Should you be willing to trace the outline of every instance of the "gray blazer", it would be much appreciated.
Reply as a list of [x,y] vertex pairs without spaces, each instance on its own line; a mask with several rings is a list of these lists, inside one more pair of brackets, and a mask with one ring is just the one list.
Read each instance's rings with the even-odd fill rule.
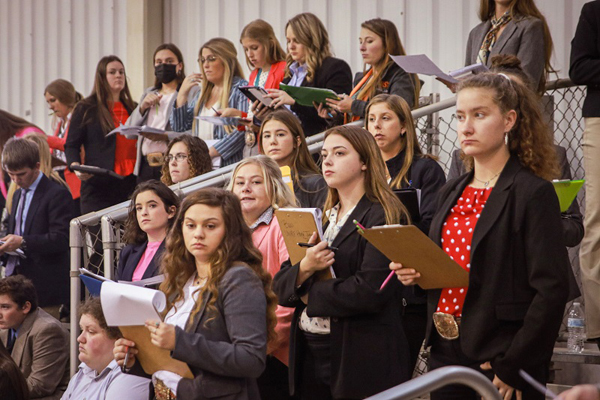
[[[194,379],[182,378],[177,387],[177,398],[196,400],[203,400],[217,398],[221,400],[260,400],[256,379],[265,369],[267,345],[266,298],[260,278],[246,264],[238,264],[229,269],[221,280],[215,310],[207,310],[206,306],[211,297],[210,292],[204,295],[201,308],[194,318],[188,320],[185,330],[176,327],[175,349],[170,353],[173,358],[187,363],[194,375]],[[142,376],[147,376],[137,361],[130,373]]]
[[[150,87],[146,89],[141,97],[137,107],[132,112],[126,123],[129,126],[141,126],[146,124],[148,117],[150,108],[148,109],[142,114],[140,110],[141,105],[146,95],[157,90],[155,87]],[[184,133],[173,132],[170,123],[170,115],[173,109],[173,104],[175,103],[177,96],[177,91],[167,106],[167,123],[165,130],[167,133],[170,140]],[[134,175],[138,175],[141,167],[142,149],[142,145],[144,138],[140,136],[137,141],[137,150],[136,163],[134,169]]]
[[[19,329],[18,337],[15,341],[11,356],[20,369],[26,379],[31,399],[59,400],[66,389],[69,381],[69,334],[61,323],[42,309],[38,308],[28,314]],[[0,339],[6,347],[8,336],[8,329],[0,330]]]
[[[486,65],[490,68],[492,56],[499,54],[511,54],[517,56],[521,61],[521,65],[536,86],[543,76],[545,63],[543,25],[542,21],[533,17],[517,17],[508,22],[492,49]],[[491,23],[489,20],[481,23],[471,30],[467,44],[465,65],[469,65],[477,63],[477,57],[485,36],[491,28]]]

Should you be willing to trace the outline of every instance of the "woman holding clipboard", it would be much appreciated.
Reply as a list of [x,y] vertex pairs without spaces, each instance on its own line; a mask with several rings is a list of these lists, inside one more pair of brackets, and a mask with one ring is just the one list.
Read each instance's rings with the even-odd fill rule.
[[[430,369],[454,364],[470,367],[486,374],[498,388],[503,398],[543,399],[544,395],[538,393],[519,376],[519,369],[524,370],[543,384],[548,380],[548,368],[557,334],[561,323],[568,290],[567,279],[569,260],[563,241],[558,198],[549,180],[556,175],[557,165],[551,138],[543,122],[536,97],[520,83],[503,74],[484,73],[461,82],[458,88],[457,105],[458,135],[470,172],[450,182],[440,190],[438,210],[431,224],[430,238],[469,273],[469,287],[433,290],[428,293],[428,319],[427,345],[431,345]],[[477,399],[476,392],[462,386],[448,386],[432,394],[431,399]],[[418,284],[420,274],[393,262],[389,267],[396,271],[399,280],[406,285]]]
[[[314,246],[307,249],[305,257],[294,266],[288,260],[274,278],[273,286],[281,305],[296,308],[291,327],[289,376],[291,395],[298,394],[301,399],[361,399],[399,384],[410,378],[408,349],[400,315],[401,289],[399,284],[387,285],[383,290],[379,290],[387,275],[388,259],[357,232],[354,220],[365,227],[397,223],[406,217],[405,209],[386,183],[384,164],[374,139],[366,130],[355,126],[342,126],[326,131],[322,152],[324,177],[330,189],[325,205],[324,239],[319,243],[315,233],[310,241]],[[336,274],[333,279],[319,280],[315,273],[331,269]],[[329,246],[337,248],[335,252],[329,250]]]
[[[271,276],[262,268],[260,252],[254,247],[250,231],[244,221],[239,200],[233,193],[220,189],[208,188],[189,195],[183,202],[173,229],[168,237],[166,250],[161,266],[167,277],[160,287],[167,297],[167,311],[164,321],[146,321],[152,344],[171,351],[171,357],[187,363],[194,375],[194,379],[184,378],[170,371],[157,371],[152,376],[157,399],[183,398],[225,398],[233,400],[260,399],[256,379],[265,367],[267,344],[275,340],[275,315],[276,299],[271,289]],[[137,350],[133,341],[119,338],[113,350],[116,361],[131,373],[142,376],[147,376],[135,358]]]

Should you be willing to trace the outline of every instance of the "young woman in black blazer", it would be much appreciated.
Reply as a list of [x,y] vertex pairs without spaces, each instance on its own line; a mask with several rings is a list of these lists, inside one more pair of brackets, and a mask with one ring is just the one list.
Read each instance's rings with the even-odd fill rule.
[[[386,183],[384,164],[374,139],[366,130],[355,126],[342,126],[326,131],[322,152],[324,177],[330,189],[324,207],[326,211],[323,240],[319,241],[315,233],[311,239],[315,246],[307,249],[305,257],[296,266],[287,261],[275,277],[273,286],[281,305],[296,308],[291,330],[289,375],[291,394],[299,394],[302,399],[361,399],[394,386],[410,378],[407,344],[400,317],[401,287],[398,283],[379,290],[388,272],[388,259],[364,239],[357,231],[354,220],[366,227],[397,223],[406,216],[405,209]],[[325,280],[316,279],[314,273],[332,268],[336,278]],[[328,249],[328,244],[337,248],[334,252]]]
[[[107,136],[109,132],[118,126],[125,123],[136,105],[130,94],[123,64],[117,56],[105,56],[99,62],[96,70],[94,88],[90,96],[78,103],[73,113],[65,146],[68,166],[82,164],[99,167],[113,171],[125,177],[123,181],[109,176],[93,175],[76,171],[76,174],[82,182],[81,189],[81,212],[85,214],[105,208],[126,200],[134,190],[136,179],[133,173],[136,160],[136,141],[128,139],[118,134]],[[83,160],[80,151],[82,147],[85,153]]]
[[[332,56],[328,34],[322,22],[313,13],[301,13],[290,19],[286,25],[286,37],[288,54],[286,60],[287,64],[285,77],[282,83],[288,85],[330,89],[338,94],[349,93],[352,88],[352,74],[349,65],[344,61]],[[301,122],[306,136],[311,136],[327,129],[329,121],[320,117],[316,107],[311,107],[298,105],[292,97],[282,90],[276,89],[269,89],[269,97],[273,98],[272,107],[276,108],[286,105],[298,116]],[[298,78],[304,76],[303,80]]]
[[[411,187],[420,190],[420,218],[410,221],[427,235],[431,222],[436,210],[436,200],[439,189],[444,185],[446,181],[444,172],[435,159],[421,151],[409,105],[402,97],[395,95],[382,94],[374,97],[368,104],[365,114],[365,127],[374,137],[385,161],[389,175],[390,185],[393,190],[402,189]],[[426,293],[418,287],[413,287],[404,289],[403,306],[403,323],[410,346],[411,365],[415,365],[425,334],[427,318]]]
[[365,112],[370,99],[379,94],[394,94],[403,98],[413,108],[417,108],[419,102],[420,82],[417,74],[409,74],[396,64],[388,55],[406,55],[396,27],[392,21],[378,18],[362,22],[359,40],[360,44],[360,50],[364,64],[364,70],[355,75],[353,88],[349,95],[343,95],[341,100],[328,99],[327,104],[331,107],[330,113],[334,115],[338,112],[344,113],[344,123],[365,118]]
[[[532,92],[516,81],[503,74],[485,73],[473,77],[459,84],[457,103],[458,135],[470,172],[450,182],[440,190],[438,210],[430,227],[430,238],[469,273],[469,287],[429,291],[429,314],[427,344],[431,346],[430,368],[436,368],[448,365],[464,365],[483,372],[491,378],[505,399],[510,399],[517,391],[526,399],[543,399],[544,395],[538,393],[519,376],[519,370],[523,369],[543,384],[548,380],[548,368],[567,298],[569,261],[563,238],[558,200],[550,180],[557,174],[557,162],[551,138],[541,117],[537,100]],[[478,398],[472,390],[459,386],[450,386],[432,394],[432,399],[473,399]],[[392,262],[390,268],[394,269],[403,284],[418,284],[419,273]]]
[[168,232],[174,223],[176,212],[180,202],[176,194],[163,183],[156,180],[148,180],[138,185],[131,197],[128,216],[125,225],[125,232],[123,236],[123,242],[127,244],[121,251],[116,276],[116,280],[137,281],[158,275],[161,256],[165,248],[165,239]]
[[318,167],[309,152],[303,130],[298,118],[286,109],[280,109],[268,114],[261,126],[259,134],[258,144],[260,153],[264,154],[274,159],[280,167],[288,166],[291,170],[294,193],[300,207],[315,208],[322,208],[327,195],[327,185]]

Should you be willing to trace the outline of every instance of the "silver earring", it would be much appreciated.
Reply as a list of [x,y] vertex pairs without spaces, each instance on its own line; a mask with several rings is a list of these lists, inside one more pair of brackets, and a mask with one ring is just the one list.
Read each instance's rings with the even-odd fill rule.
[[505,144],[508,145],[508,139],[509,141],[508,134],[510,133],[506,132],[505,133]]

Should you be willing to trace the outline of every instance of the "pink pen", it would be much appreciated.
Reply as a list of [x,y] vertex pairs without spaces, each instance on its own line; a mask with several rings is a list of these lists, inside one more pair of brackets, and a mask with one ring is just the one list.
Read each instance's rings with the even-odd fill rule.
[[383,290],[384,288],[392,278],[394,276],[395,272],[396,271],[391,271],[390,273],[384,281],[381,286],[379,290]]

